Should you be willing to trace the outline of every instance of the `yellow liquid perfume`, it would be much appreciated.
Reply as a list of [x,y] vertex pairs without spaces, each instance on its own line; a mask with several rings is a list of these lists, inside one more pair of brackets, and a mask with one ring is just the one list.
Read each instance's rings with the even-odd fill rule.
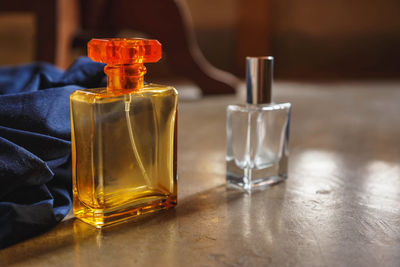
[[139,215],[163,209],[171,208],[177,204],[177,132],[177,92],[173,87],[151,84],[143,85],[143,77],[146,71],[143,63],[158,61],[161,57],[161,45],[155,40],[131,39],[92,39],[88,45],[88,56],[95,61],[106,63],[105,72],[107,76],[107,88],[78,90],[71,94],[71,130],[73,186],[73,208],[74,216],[98,228],[127,220]]

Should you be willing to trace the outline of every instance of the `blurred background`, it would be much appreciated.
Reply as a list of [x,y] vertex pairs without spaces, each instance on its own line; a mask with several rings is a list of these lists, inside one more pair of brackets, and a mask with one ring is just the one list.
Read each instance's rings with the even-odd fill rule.
[[[331,1],[309,0],[200,0],[164,1],[178,4],[179,15],[165,9],[163,16],[153,14],[158,1],[154,1],[146,6],[138,7],[138,1],[120,1],[124,5],[131,5],[133,9],[140,8],[147,21],[157,21],[161,28],[174,16],[182,16],[182,22],[189,33],[181,40],[194,37],[205,58],[216,67],[243,78],[245,56],[272,55],[276,58],[276,77],[281,79],[322,80],[353,79],[398,79],[400,75],[400,0],[341,0]],[[101,25],[107,24],[107,12],[111,12],[104,0],[24,0],[15,0],[0,3],[0,65],[28,63],[38,59],[38,47],[37,37],[43,39],[50,27],[59,27],[65,35],[56,34],[55,48],[46,48],[49,54],[55,49],[53,61],[60,67],[65,68],[78,57],[86,54],[85,43],[93,36],[99,36],[98,31],[89,32],[91,25],[98,30]],[[132,25],[120,24],[119,29],[113,29],[112,34],[125,37],[144,36],[153,37],[151,33],[143,32],[140,26]],[[165,62],[154,68],[153,77],[167,77],[171,75],[167,52]],[[39,19],[47,16],[52,17],[56,25],[47,24]],[[58,2],[55,9],[48,9],[54,2]],[[97,18],[103,22],[100,26],[94,22]],[[123,14],[122,10],[116,10],[115,14]],[[46,30],[38,30],[38,23]],[[52,43],[50,33],[48,43]],[[108,31],[100,34],[107,36]],[[175,33],[169,29],[171,36]],[[56,51],[63,51],[61,55]]]

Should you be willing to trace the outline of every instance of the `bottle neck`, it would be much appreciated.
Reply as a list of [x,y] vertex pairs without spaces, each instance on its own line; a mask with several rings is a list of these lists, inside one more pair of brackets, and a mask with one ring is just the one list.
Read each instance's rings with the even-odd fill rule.
[[146,67],[141,63],[136,64],[129,64],[111,65],[107,65],[104,69],[105,74],[106,72],[107,78],[107,90],[114,91],[132,91],[137,90],[143,87],[144,83],[144,76],[146,72]]

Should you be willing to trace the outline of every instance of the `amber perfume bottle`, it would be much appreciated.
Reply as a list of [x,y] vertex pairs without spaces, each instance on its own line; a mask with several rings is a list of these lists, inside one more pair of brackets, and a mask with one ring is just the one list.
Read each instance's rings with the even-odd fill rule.
[[273,64],[273,57],[246,57],[246,64],[247,96],[247,104],[241,105],[229,105],[227,108],[227,152],[226,156],[227,172],[226,178],[228,186],[238,188],[250,192],[256,190],[265,188],[272,184],[285,180],[287,177],[288,150],[289,130],[291,107],[291,103],[272,103]]
[[73,92],[70,97],[71,111],[71,128],[73,184],[73,210],[75,217],[98,228],[127,220],[139,215],[162,209],[167,209],[177,205],[177,170],[176,157],[177,92],[173,87],[154,84],[144,85],[144,75],[147,71],[142,63],[157,62],[161,57],[161,44],[155,40],[133,39],[93,39],[88,44],[88,56],[94,61],[106,63],[105,72],[107,76],[107,88],[80,90]]

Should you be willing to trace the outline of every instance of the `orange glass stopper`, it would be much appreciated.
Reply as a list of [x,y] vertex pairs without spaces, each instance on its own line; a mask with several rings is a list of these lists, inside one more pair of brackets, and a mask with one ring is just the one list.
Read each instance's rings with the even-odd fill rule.
[[112,90],[131,90],[141,88],[143,85],[143,77],[146,72],[146,69],[143,64],[144,63],[158,62],[161,58],[161,44],[156,40],[121,38],[111,38],[107,39],[92,39],[88,44],[88,57],[94,61],[104,63],[106,63],[105,72],[107,75],[107,89]]
[[161,44],[156,40],[120,38],[111,38],[107,39],[92,39],[88,44],[88,57],[94,61],[113,65],[116,64],[124,64],[147,63],[156,62],[161,59]]

